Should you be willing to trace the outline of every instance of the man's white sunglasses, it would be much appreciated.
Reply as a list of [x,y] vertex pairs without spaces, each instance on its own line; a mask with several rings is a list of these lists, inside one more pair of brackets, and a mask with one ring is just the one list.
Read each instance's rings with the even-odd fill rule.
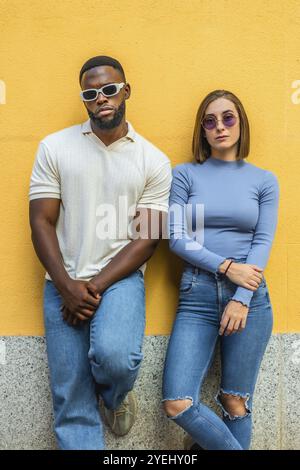
[[111,97],[119,93],[121,89],[125,86],[125,83],[121,82],[123,83],[113,83],[105,85],[99,89],[91,89],[81,90],[80,94],[82,101],[92,101],[96,100],[100,92],[103,96],[107,97]]

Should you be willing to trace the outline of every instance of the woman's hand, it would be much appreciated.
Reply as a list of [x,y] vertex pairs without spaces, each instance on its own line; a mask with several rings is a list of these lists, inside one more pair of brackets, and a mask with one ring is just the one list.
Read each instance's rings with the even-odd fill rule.
[[219,331],[219,335],[227,336],[237,332],[241,332],[245,328],[248,314],[249,308],[241,303],[233,300],[230,300],[226,306],[221,319],[220,327]]
[[[263,278],[263,269],[255,265],[249,264],[239,263],[233,262],[230,266],[225,275],[234,283],[240,286],[248,289],[252,291],[256,291],[260,284]],[[227,260],[221,264],[219,268],[219,272],[224,273],[230,261],[231,260]]]

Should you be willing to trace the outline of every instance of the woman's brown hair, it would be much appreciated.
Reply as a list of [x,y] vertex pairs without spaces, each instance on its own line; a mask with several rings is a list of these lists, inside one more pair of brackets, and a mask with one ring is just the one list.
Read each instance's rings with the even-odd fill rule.
[[224,90],[215,90],[207,95],[201,103],[197,111],[193,137],[192,150],[196,161],[203,163],[210,156],[211,152],[210,146],[205,137],[205,132],[202,126],[202,121],[205,115],[206,109],[210,103],[219,98],[225,98],[233,102],[239,115],[240,125],[240,136],[238,144],[238,151],[237,160],[242,160],[248,156],[250,148],[250,132],[248,119],[243,106],[239,99],[231,92]]

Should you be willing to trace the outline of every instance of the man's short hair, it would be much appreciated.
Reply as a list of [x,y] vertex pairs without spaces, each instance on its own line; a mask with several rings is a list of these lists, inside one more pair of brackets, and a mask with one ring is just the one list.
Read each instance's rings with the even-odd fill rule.
[[110,66],[120,71],[124,80],[125,83],[126,81],[125,74],[122,66],[119,61],[111,57],[107,56],[97,56],[92,58],[91,58],[85,62],[80,71],[79,77],[79,81],[81,84],[81,80],[84,73],[92,68],[100,66]]

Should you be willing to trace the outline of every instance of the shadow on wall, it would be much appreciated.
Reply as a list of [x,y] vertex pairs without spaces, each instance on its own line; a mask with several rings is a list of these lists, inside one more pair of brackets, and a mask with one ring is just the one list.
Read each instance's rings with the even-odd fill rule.
[[154,285],[160,282],[160,278],[154,275],[158,268],[161,272],[163,270],[165,277],[168,281],[168,288],[174,289],[178,290],[181,274],[183,269],[184,263],[180,258],[172,253],[169,248],[169,240],[161,240],[157,249],[154,255],[147,264],[146,276],[150,276],[153,270],[153,276],[151,275],[152,280],[151,284]]

